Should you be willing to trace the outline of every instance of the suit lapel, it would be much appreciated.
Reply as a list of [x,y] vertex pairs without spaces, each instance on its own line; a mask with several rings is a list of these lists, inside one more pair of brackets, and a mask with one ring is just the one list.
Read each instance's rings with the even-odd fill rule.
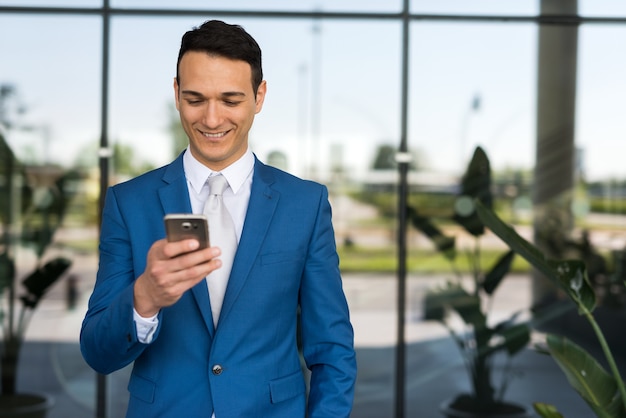
[[220,321],[227,315],[248,277],[266,235],[274,213],[279,200],[280,194],[270,187],[274,180],[271,170],[256,159],[250,197],[242,234],[231,272],[220,315]]
[[[164,185],[158,191],[160,200],[165,214],[172,213],[192,213],[191,206],[186,179],[181,155],[169,165],[165,171],[163,178]],[[214,332],[214,328],[206,280],[203,280],[190,290],[199,308],[210,335],[213,336]]]
[[178,158],[171,163],[166,169],[163,176],[163,185],[158,191],[160,200],[165,214],[172,213],[191,213],[191,206],[189,196],[182,160],[182,154]]

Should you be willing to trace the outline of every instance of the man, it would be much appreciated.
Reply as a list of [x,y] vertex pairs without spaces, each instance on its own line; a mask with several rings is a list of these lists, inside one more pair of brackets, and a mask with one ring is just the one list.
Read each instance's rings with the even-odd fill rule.
[[[81,331],[81,349],[85,360],[97,371],[105,375],[134,362],[129,385],[128,417],[304,417],[348,417],[351,410],[356,372],[353,334],[341,281],[326,187],[293,176],[259,162],[248,147],[248,134],[256,114],[261,111],[267,88],[261,70],[261,52],[255,40],[240,27],[210,20],[183,35],[174,84],[176,106],[189,141],[188,149],[170,164],[107,190],[101,232],[99,272]],[[222,175],[228,182],[222,198],[233,222],[238,243],[231,270],[221,292],[215,286],[220,268],[230,256],[217,245],[199,250],[197,240],[166,241],[162,217],[169,213],[201,213],[211,191],[206,178]],[[303,358],[311,372],[308,399],[296,341],[297,327],[300,331]]]

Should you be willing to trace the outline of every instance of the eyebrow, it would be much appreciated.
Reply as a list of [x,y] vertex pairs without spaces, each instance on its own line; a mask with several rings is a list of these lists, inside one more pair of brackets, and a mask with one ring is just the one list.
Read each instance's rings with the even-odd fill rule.
[[[227,92],[220,93],[222,97],[245,97],[246,95],[245,93],[241,92],[233,91],[231,92],[227,91]],[[192,96],[200,98],[204,98],[205,96],[201,93],[196,91],[190,90],[184,90],[180,93],[183,95]]]

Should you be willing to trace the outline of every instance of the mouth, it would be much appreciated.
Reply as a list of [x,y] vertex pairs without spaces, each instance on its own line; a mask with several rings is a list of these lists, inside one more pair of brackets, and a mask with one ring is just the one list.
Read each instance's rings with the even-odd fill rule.
[[223,137],[227,135],[229,131],[215,132],[211,132],[199,131],[201,135],[207,138],[216,139],[222,138]]

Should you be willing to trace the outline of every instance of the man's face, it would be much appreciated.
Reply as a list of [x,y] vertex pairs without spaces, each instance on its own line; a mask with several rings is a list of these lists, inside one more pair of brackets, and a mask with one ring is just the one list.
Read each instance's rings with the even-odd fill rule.
[[195,158],[214,171],[220,171],[239,159],[248,148],[248,134],[256,114],[261,111],[266,91],[266,82],[262,82],[255,97],[252,86],[250,65],[244,61],[209,55],[203,52],[190,51],[184,54],[178,67],[180,84],[174,81],[174,87],[176,99],[176,107],[179,111],[182,125],[189,139],[190,151]]

